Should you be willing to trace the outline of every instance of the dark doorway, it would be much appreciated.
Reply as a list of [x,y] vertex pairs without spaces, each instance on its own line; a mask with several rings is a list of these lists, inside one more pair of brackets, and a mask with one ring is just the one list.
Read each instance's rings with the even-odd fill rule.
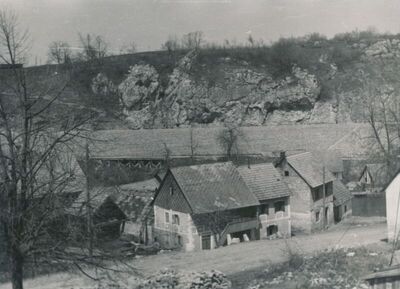
[[267,227],[267,236],[270,236],[278,233],[278,226],[276,225],[271,225]]
[[325,210],[325,224],[328,224],[328,217],[329,207],[326,207]]
[[334,217],[335,223],[337,223],[341,221],[340,206],[335,206],[334,209]]
[[211,236],[209,235],[207,236],[202,236],[202,249],[205,250],[210,250],[211,248]]

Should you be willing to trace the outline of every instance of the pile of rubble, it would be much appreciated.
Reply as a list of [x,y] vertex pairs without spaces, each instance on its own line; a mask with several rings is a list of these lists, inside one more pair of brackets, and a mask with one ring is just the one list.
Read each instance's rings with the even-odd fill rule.
[[342,249],[322,252],[312,257],[303,257],[303,261],[301,266],[291,266],[289,262],[275,267],[269,267],[263,271],[262,277],[252,281],[246,289],[284,288],[297,288],[320,289],[368,289],[368,285],[361,278],[374,267],[379,267],[387,261],[383,254],[361,250],[349,251]]
[[164,270],[153,276],[149,277],[138,285],[137,289],[162,289],[166,288],[175,289],[231,289],[231,283],[223,273],[217,271],[211,270],[212,271],[197,273],[199,272],[184,273],[180,273],[176,271],[167,269],[168,270]]
[[126,278],[119,276],[110,276],[110,274],[106,274],[100,278],[98,284],[90,289],[107,289],[111,288],[116,289],[231,289],[232,287],[231,283],[223,273],[213,270],[205,272],[180,272],[169,269],[165,269],[152,276],[142,279],[136,277]]

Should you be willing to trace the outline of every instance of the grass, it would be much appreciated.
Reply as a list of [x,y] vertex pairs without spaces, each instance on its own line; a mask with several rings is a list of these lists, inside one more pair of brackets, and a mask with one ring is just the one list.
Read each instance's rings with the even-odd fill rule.
[[233,288],[238,289],[254,288],[255,289],[271,289],[275,288],[290,289],[325,289],[358,288],[362,282],[362,277],[375,270],[380,269],[388,265],[389,261],[389,252],[385,249],[373,247],[364,247],[356,249],[344,249],[324,251],[311,256],[306,256],[293,253],[288,253],[288,259],[285,263],[263,267],[229,276],[233,284]]

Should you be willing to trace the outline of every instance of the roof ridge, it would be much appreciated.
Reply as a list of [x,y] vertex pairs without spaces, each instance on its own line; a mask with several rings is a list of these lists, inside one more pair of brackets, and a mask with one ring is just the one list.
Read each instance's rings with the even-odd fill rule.
[[354,133],[355,131],[359,129],[360,126],[356,124],[354,128],[349,132],[342,137],[330,146],[327,149],[327,151],[331,150],[333,148],[338,144],[344,140],[346,138],[350,136],[350,134]]

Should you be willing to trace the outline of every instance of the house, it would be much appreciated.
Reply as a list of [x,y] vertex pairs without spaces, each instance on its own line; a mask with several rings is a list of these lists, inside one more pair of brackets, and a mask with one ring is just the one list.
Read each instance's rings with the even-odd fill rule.
[[400,172],[398,172],[392,180],[388,184],[384,189],[386,198],[386,218],[387,222],[388,240],[391,241],[398,238],[399,231],[400,225],[399,226],[400,220],[400,197],[399,199],[400,191]]
[[400,265],[395,265],[397,266],[392,266],[373,273],[363,278],[369,285],[369,289],[376,289],[395,288],[399,288],[400,286]]
[[170,168],[167,172],[154,199],[154,233],[155,239],[163,248],[181,248],[186,251],[212,249],[234,241],[245,241],[257,239],[258,223],[257,213],[260,203],[246,184],[235,166],[230,162]]
[[312,153],[308,152],[289,156],[282,152],[280,158],[276,165],[279,169],[292,194],[290,199],[291,207],[291,217],[292,231],[304,232],[309,233],[314,231],[323,229],[328,226],[334,223],[334,218],[333,209],[334,205],[333,192],[333,182],[336,178],[324,167],[323,162],[315,158]]
[[347,187],[339,180],[334,180],[333,183],[333,189],[334,211],[334,219],[335,223],[339,222],[343,219],[352,215],[352,202],[353,196]]
[[119,237],[123,232],[127,216],[116,203],[117,197],[119,193],[116,187],[93,187],[87,195],[86,191],[77,192],[73,194],[64,195],[64,200],[69,200],[69,205],[64,201],[64,218],[66,222],[74,224],[78,228],[77,233],[80,234],[83,230],[87,230],[88,208],[91,207],[92,221],[96,237],[103,239],[114,239]]
[[334,175],[336,179],[341,180],[343,180],[344,174],[344,164],[342,158],[342,157],[338,151],[330,150],[325,150],[323,151],[319,150],[317,151],[313,151],[312,153],[316,159],[321,160],[329,171]]
[[369,192],[373,192],[378,193],[382,192],[383,186],[387,183],[388,179],[387,178],[389,173],[388,173],[386,165],[381,163],[374,164],[366,164],[359,178],[359,182],[363,190]]
[[285,236],[291,236],[290,205],[290,191],[279,172],[272,163],[263,163],[254,165],[240,166],[237,168],[241,176],[251,191],[257,198],[260,203],[258,212],[259,216],[260,224],[259,230],[260,238],[268,238],[276,235]]

